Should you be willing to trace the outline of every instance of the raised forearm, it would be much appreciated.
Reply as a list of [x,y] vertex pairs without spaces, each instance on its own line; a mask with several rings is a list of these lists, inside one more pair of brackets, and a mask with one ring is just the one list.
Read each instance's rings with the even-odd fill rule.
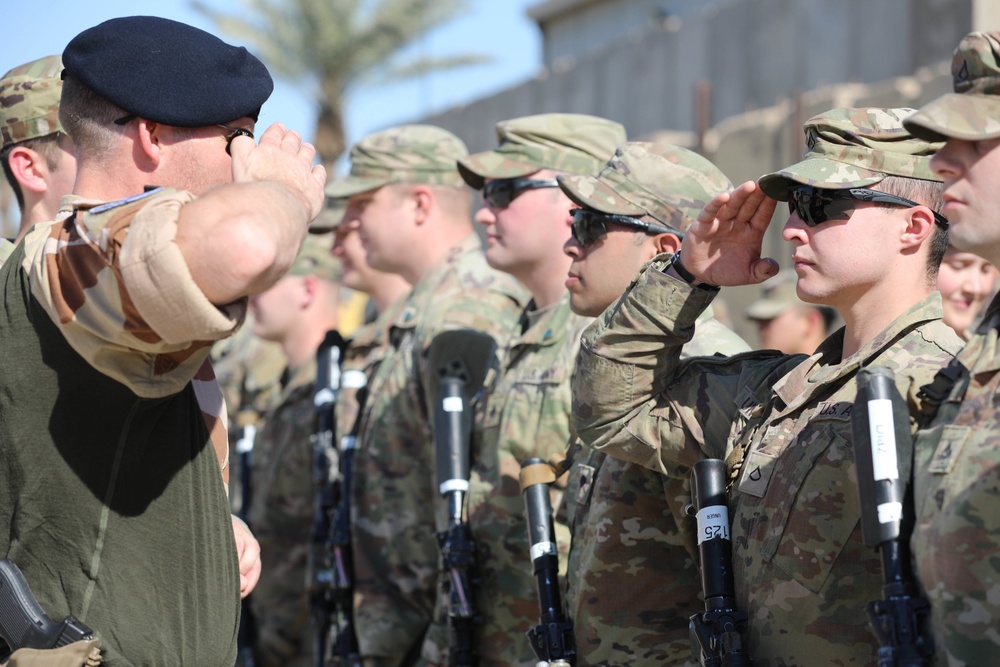
[[176,241],[196,283],[213,304],[223,305],[267,289],[288,271],[304,238],[311,213],[296,194],[279,182],[262,181],[227,185],[209,191],[205,195],[181,208]]

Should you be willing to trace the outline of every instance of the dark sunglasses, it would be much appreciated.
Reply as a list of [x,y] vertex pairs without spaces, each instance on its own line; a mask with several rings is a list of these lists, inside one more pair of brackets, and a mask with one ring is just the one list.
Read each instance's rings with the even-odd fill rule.
[[571,233],[574,240],[581,246],[585,246],[607,237],[607,223],[612,223],[639,230],[649,235],[669,233],[681,238],[684,234],[665,226],[646,222],[631,216],[603,213],[589,209],[575,208],[570,211],[572,216]]
[[482,197],[487,206],[494,209],[504,209],[522,192],[529,189],[548,188],[554,188],[559,186],[558,181],[551,179],[514,178],[493,180],[482,188]]
[[[231,144],[234,139],[239,136],[245,136],[251,139],[255,139],[252,131],[242,128],[231,127],[223,124],[216,124],[216,126],[230,131],[225,137],[226,141],[225,149],[227,154],[231,155]],[[125,125],[138,117],[138,114],[129,114],[113,120],[116,125]]]
[[[920,204],[901,197],[865,188],[831,189],[823,189],[810,186],[802,186],[792,189],[788,203],[790,213],[795,213],[809,228],[830,220],[847,220],[856,206],[856,202],[869,202],[896,205],[906,207],[914,207]],[[935,223],[945,229],[949,226],[947,219],[933,211]]]

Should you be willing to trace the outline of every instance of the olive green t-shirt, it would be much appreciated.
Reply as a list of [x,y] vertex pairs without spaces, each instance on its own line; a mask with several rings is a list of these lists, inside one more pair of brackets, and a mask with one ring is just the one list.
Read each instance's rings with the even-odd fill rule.
[[17,563],[45,612],[56,621],[71,613],[100,634],[105,665],[188,665],[229,667],[234,663],[239,612],[239,571],[230,517],[217,459],[191,383],[178,393],[157,399],[145,399],[96,370],[75,352],[32,294],[22,265],[23,243],[0,269],[0,475],[0,555]]

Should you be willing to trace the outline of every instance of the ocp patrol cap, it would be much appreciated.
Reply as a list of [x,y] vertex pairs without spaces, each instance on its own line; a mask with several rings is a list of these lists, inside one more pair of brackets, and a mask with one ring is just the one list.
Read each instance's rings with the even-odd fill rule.
[[948,138],[976,141],[1000,137],[1000,32],[971,32],[959,43],[952,60],[953,91],[929,103],[904,121],[906,128],[915,135],[933,141],[942,141]]
[[461,187],[463,183],[457,169],[457,161],[467,156],[468,151],[461,139],[444,129],[428,125],[402,125],[371,134],[363,138],[352,147],[350,153],[351,168],[349,175],[337,179],[328,186],[326,193],[328,197],[340,199],[367,192],[392,183],[404,183]]
[[911,114],[913,109],[857,108],[837,108],[813,117],[804,126],[807,148],[802,161],[780,170],[763,176],[757,182],[765,194],[780,201],[787,201],[793,188],[803,185],[826,189],[842,189],[874,185],[890,175],[932,181],[941,181],[930,169],[930,159],[943,145],[912,136],[903,126],[903,119]]
[[62,86],[61,74],[63,67],[60,56],[52,55],[24,64],[9,71],[0,78],[0,137],[2,141],[1,149],[14,144],[64,131],[57,117]]
[[475,154],[458,161],[458,168],[465,182],[475,190],[482,189],[486,178],[505,179],[522,177],[544,169],[583,175],[592,175],[600,169],[614,153],[616,148],[627,140],[625,129],[620,123],[589,115],[564,113],[552,113],[527,116],[497,123],[496,132],[499,144],[496,149]]
[[200,127],[229,122],[242,117],[258,118],[261,107],[273,90],[273,82],[264,64],[244,48],[233,46],[198,28],[164,18],[149,16],[132,16],[108,20],[79,34],[71,40],[63,52],[64,76],[71,77],[130,114],[153,121],[177,127]]
[[596,176],[557,176],[560,186],[572,201],[581,206],[605,213],[633,216],[646,216],[681,233],[686,232],[707,202],[718,194],[733,189],[729,179],[711,162],[698,154],[684,148],[667,144],[646,142],[628,142],[618,147],[614,155]]

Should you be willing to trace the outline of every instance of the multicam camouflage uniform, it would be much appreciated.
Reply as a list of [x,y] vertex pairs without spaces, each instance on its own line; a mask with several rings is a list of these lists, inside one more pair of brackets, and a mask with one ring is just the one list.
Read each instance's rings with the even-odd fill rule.
[[[159,664],[232,664],[236,656],[239,578],[229,508],[221,478],[227,472],[226,406],[207,359],[211,341],[230,334],[246,314],[245,299],[221,308],[209,303],[191,278],[173,241],[179,208],[194,197],[187,193],[159,190],[105,205],[68,196],[63,202],[70,215],[34,228],[0,271],[4,307],[0,331],[5,357],[18,363],[0,363],[0,449],[0,553],[17,562],[47,613],[60,619],[71,612],[103,632],[103,657],[106,665],[125,665],[127,656]],[[156,609],[156,623],[150,623],[150,609]]]
[[[58,111],[62,87],[61,73],[63,68],[60,55],[52,55],[30,62],[10,70],[0,78],[0,146],[0,150],[6,149],[11,145],[64,132],[58,117]],[[0,267],[13,252],[15,245],[6,239],[0,239]]]
[[[483,619],[477,629],[476,646],[480,665],[533,666],[537,661],[524,632],[538,622],[537,589],[531,566],[525,510],[518,479],[521,461],[534,457],[548,459],[554,454],[563,453],[569,440],[570,378],[581,332],[591,319],[572,314],[567,293],[558,302],[537,310],[533,301],[523,312],[520,329],[503,354],[503,371],[490,389],[481,412],[482,430],[476,432],[467,509],[468,520],[479,554],[480,587],[475,591],[477,608]],[[459,160],[459,169],[467,184],[480,190],[486,178],[503,179],[529,176],[544,168],[566,174],[592,174],[599,170],[626,136],[621,124],[588,115],[552,113],[507,120],[497,124],[498,148]],[[569,547],[568,527],[556,521],[557,541],[564,561]],[[446,595],[439,598],[438,619],[443,617],[449,600]],[[428,650],[424,657],[439,664],[446,660]],[[537,224],[562,225],[565,230],[565,220],[537,220]],[[553,489],[553,506],[558,506],[562,493]]]
[[[532,574],[524,504],[518,480],[521,462],[534,456],[546,459],[565,450],[570,437],[569,418],[571,403],[569,383],[580,335],[591,319],[572,314],[567,294],[560,301],[547,308],[526,313],[526,330],[513,340],[504,356],[505,370],[487,396],[481,436],[475,439],[472,473],[467,510],[479,556],[480,587],[476,591],[476,605],[484,620],[477,630],[477,648],[483,665],[534,665],[537,661],[524,632],[538,623],[538,603],[535,579]],[[568,527],[557,523],[557,543],[563,560],[569,548]],[[553,504],[557,506],[562,493],[555,492]]]
[[[311,620],[309,590],[312,580],[308,571],[315,502],[313,439],[318,423],[313,401],[317,366],[314,354],[296,367],[287,367],[281,375],[274,407],[263,415],[263,425],[255,439],[252,462],[250,504],[247,514],[248,521],[259,543],[263,568],[257,585],[248,599],[256,626],[255,657],[259,667],[295,666],[306,667],[314,664],[315,627]],[[342,274],[340,264],[330,253],[331,235],[319,236],[307,236],[289,272],[289,276],[314,276],[335,284]]]
[[[598,665],[685,664],[691,655],[687,617],[701,608],[702,595],[693,522],[683,511],[690,498],[689,481],[667,477],[635,464],[620,460],[582,444],[574,452],[567,492],[572,497],[572,538],[567,575],[567,609],[573,621],[577,648],[577,666]],[[737,335],[713,318],[709,307],[696,322],[696,333],[682,351],[681,357],[740,353],[750,349]]]
[[256,624],[257,635],[255,649],[257,663],[263,667],[283,665],[306,667],[314,664],[313,647],[316,631],[311,619],[307,580],[307,570],[314,503],[312,439],[315,433],[316,417],[313,400],[317,361],[314,356],[300,366],[286,370],[277,406],[266,415],[264,425],[255,440],[249,522],[260,545],[263,566],[258,584],[248,599]]
[[[1000,562],[996,557],[1000,536],[1000,439],[995,398],[1000,387],[1000,297],[991,303],[980,326],[958,357],[949,376],[955,382],[929,427],[920,433],[916,442],[919,454],[915,478],[915,505],[919,517],[911,542],[920,581],[930,601],[938,663],[952,665],[1000,665],[1000,635],[997,630],[1000,613]],[[969,33],[958,46],[953,61],[954,93],[935,100],[905,121],[913,134],[934,140],[956,138],[971,141],[993,141],[1000,136],[1000,33]]]
[[360,403],[359,390],[363,387],[367,395],[367,387],[381,363],[388,353],[390,327],[400,313],[406,301],[404,296],[388,306],[374,321],[364,325],[356,330],[349,340],[342,365],[342,386],[337,398],[336,411],[337,428],[336,442],[341,443],[344,437],[352,433],[360,414]]
[[[400,665],[408,653],[417,656],[433,615],[440,555],[435,535],[435,513],[439,500],[435,482],[434,445],[429,423],[427,350],[434,336],[444,330],[469,328],[486,331],[500,338],[513,327],[522,308],[523,290],[509,277],[487,267],[477,237],[471,235],[448,251],[447,256],[425,273],[411,291],[389,330],[389,349],[370,382],[355,459],[352,492],[352,531],[356,575],[355,618],[362,655],[367,665]],[[465,147],[455,136],[430,126],[405,126],[370,135],[351,150],[351,175],[334,183],[336,198],[367,191],[391,182],[425,183],[461,187],[454,161],[466,155]]]
[[278,344],[262,340],[253,334],[252,323],[246,322],[232,337],[216,342],[212,347],[210,358],[225,400],[229,417],[230,460],[234,462],[234,472],[230,477],[229,494],[234,513],[242,517],[243,480],[237,444],[246,436],[248,427],[257,432],[262,425],[261,418],[270,410],[274,408],[281,395],[280,378],[286,364],[285,358]]
[[[672,479],[597,451],[584,444],[573,449],[568,492],[572,509],[572,539],[567,576],[567,607],[574,624],[578,667],[593,665],[683,664],[691,657],[687,617],[701,605],[701,585],[697,567],[693,525],[682,509],[691,500],[687,479]],[[564,189],[580,206],[609,213],[640,215],[685,233],[708,199],[731,188],[730,182],[713,164],[696,154],[678,147],[634,142],[620,146],[606,168],[596,178],[562,178]],[[734,333],[712,317],[710,308],[699,317],[692,341],[682,349],[681,357],[746,352],[750,348]]]
[[[899,390],[913,409],[919,409],[918,391],[959,348],[960,340],[941,321],[940,297],[935,293],[915,304],[849,358],[842,359],[843,329],[834,334],[810,357],[757,351],[732,357],[678,359],[681,346],[690,339],[695,318],[716,292],[694,288],[663,273],[674,259],[660,257],[647,265],[620,302],[584,334],[574,385],[574,428],[599,450],[672,476],[685,476],[697,459],[727,458],[734,475],[731,505],[736,604],[749,614],[748,650],[757,665],[874,664],[878,646],[862,611],[866,603],[881,596],[881,564],[876,552],[861,543],[849,417],[856,395],[854,377],[860,366],[879,365],[893,369]],[[761,179],[762,189],[782,199],[796,182],[835,188],[855,183],[872,184],[888,173],[931,177],[926,156],[932,149],[900,132],[900,112],[834,110],[807,122],[810,149],[804,162]]]

